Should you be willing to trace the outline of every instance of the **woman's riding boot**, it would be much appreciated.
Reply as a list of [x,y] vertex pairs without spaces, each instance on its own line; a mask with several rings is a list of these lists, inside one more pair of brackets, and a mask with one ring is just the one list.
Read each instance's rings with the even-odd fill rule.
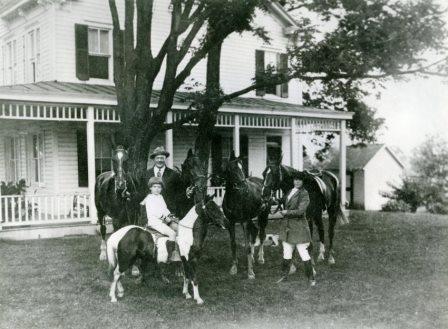
[[281,278],[275,283],[279,283],[287,280],[290,269],[291,264],[292,260],[290,259],[283,259],[282,262],[281,272],[282,270]]
[[309,260],[304,262],[305,268],[305,273],[309,281],[311,286],[315,286],[316,283],[315,278],[315,271],[312,264],[311,260]]

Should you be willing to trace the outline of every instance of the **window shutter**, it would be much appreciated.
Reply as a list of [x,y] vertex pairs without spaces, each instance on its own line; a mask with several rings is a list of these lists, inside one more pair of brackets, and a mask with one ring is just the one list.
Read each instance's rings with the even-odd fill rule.
[[75,36],[76,58],[76,77],[80,80],[85,81],[89,79],[89,65],[88,42],[88,25],[75,24]]
[[[256,73],[255,80],[257,83],[257,78],[265,72],[264,53],[264,51],[260,50],[256,50],[255,55],[255,63],[256,69],[255,67]],[[266,92],[264,88],[259,88],[257,89],[256,90],[256,95],[259,96],[264,96]]]
[[[279,69],[280,73],[287,74],[288,72],[288,55],[286,54],[280,54],[280,63]],[[281,85],[281,97],[284,98],[288,98],[288,82],[286,82]]]

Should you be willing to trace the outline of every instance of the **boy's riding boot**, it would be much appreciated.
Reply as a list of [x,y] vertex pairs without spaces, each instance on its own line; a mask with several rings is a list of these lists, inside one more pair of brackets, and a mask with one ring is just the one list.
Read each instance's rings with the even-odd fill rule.
[[290,269],[291,264],[292,260],[290,259],[283,259],[282,262],[281,272],[282,270],[281,278],[275,283],[279,283],[287,280]]
[[166,246],[168,255],[168,262],[170,262],[174,251],[175,251],[176,247],[176,243],[173,241],[169,240],[166,242]]
[[315,278],[315,273],[311,260],[309,260],[304,262],[305,268],[305,273],[309,281],[311,286],[315,286],[316,283]]

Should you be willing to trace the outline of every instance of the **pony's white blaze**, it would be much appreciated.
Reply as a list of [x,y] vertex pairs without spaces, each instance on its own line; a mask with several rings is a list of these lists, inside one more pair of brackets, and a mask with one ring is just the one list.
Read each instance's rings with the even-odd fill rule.
[[193,244],[193,227],[198,217],[198,215],[195,209],[194,205],[185,216],[183,219],[179,221],[178,234],[176,238],[176,241],[179,247],[179,251],[182,257],[183,255],[188,261],[188,256],[190,249]]
[[238,163],[238,166],[241,171],[243,171],[243,168],[241,163]]

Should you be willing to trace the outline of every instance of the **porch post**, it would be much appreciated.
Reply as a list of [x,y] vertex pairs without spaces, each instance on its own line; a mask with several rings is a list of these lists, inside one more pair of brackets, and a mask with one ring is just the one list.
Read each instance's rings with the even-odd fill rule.
[[295,169],[302,171],[303,169],[303,153],[302,149],[303,149],[301,137],[299,133],[298,127],[297,124],[297,118],[292,118],[291,121],[291,143],[290,141],[291,147],[291,166]]
[[[173,155],[174,157],[173,150],[173,129],[170,129],[165,131],[165,143],[166,151],[171,154],[170,155],[166,160],[166,164],[169,168],[173,168]],[[166,119],[166,123],[168,124],[173,122],[173,114],[170,110],[167,114]]]
[[97,224],[97,214],[95,204],[95,183],[96,179],[95,156],[95,148],[94,125],[94,106],[88,106],[87,111],[87,149],[88,171],[88,185],[90,198],[89,200],[89,204],[91,223]]
[[342,206],[345,207],[346,201],[346,122],[345,120],[341,120],[340,135],[340,146],[339,169],[339,174],[340,186],[341,200]]
[[234,117],[234,121],[233,140],[233,149],[235,153],[235,155],[237,158],[240,154],[240,116],[237,114],[235,114]]

